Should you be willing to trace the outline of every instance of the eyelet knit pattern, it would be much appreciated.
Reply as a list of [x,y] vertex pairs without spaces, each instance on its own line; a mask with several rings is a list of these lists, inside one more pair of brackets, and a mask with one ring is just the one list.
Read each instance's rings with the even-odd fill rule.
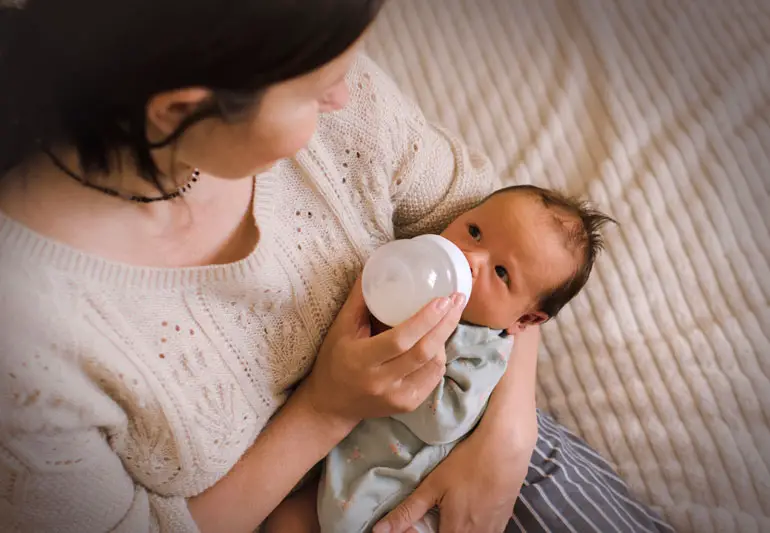
[[175,269],[140,268],[106,261],[52,241],[0,214],[0,328],[0,522],[16,531],[196,531],[184,500],[212,486],[237,462],[310,367],[325,334],[371,251],[393,238],[436,230],[486,195],[495,183],[489,162],[467,150],[452,137],[428,125],[418,110],[371,61],[361,56],[350,75],[351,103],[345,110],[322,117],[317,135],[295,159],[282,161],[255,179],[254,214],[261,234],[259,246],[246,259],[229,265]]

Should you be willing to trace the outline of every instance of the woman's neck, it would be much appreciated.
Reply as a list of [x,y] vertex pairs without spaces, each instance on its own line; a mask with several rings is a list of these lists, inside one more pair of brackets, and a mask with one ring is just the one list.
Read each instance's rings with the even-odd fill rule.
[[[179,198],[147,204],[127,201],[84,186],[58,169],[48,158],[41,155],[7,176],[0,178],[0,211],[37,232],[86,252],[121,262],[145,266],[173,267],[190,266],[229,262],[246,257],[256,245],[257,233],[251,213],[253,180],[225,180],[203,176],[187,194]],[[125,187],[129,194],[158,195],[157,189],[128,170],[126,164],[120,173],[114,173],[97,181],[102,186]],[[63,158],[62,163],[72,163],[72,158]]]
[[152,198],[163,197],[191,183],[195,169],[185,164],[172,159],[163,151],[158,152],[156,161],[161,163],[154,179],[143,178],[130,157],[116,156],[109,162],[110,170],[109,174],[103,174],[83,171],[78,158],[71,150],[53,150],[39,156],[37,164],[42,167],[42,175],[54,174],[58,172],[80,183],[112,196],[127,198]]

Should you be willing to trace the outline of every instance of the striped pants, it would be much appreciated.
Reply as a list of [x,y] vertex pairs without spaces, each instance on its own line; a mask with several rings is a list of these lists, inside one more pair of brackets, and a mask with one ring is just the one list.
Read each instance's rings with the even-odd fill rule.
[[558,532],[585,533],[626,532],[673,532],[672,528],[664,522],[650,509],[633,498],[624,483],[605,460],[585,443],[544,413],[538,412],[539,436],[526,479],[514,509],[514,515],[505,532],[517,532],[537,533]]

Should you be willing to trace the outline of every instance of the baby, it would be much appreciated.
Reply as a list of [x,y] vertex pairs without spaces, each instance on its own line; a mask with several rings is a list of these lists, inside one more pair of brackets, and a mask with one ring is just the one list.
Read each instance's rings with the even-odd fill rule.
[[[514,186],[497,191],[478,206],[457,218],[442,234],[463,251],[471,267],[474,286],[460,324],[446,345],[446,372],[441,382],[427,399],[414,412],[363,421],[326,457],[323,475],[317,490],[306,490],[286,500],[270,517],[267,526],[269,532],[316,532],[329,533],[367,533],[386,514],[404,500],[475,426],[483,414],[488,398],[504,373],[513,342],[513,334],[554,317],[585,285],[602,245],[599,229],[611,219],[584,204],[550,191],[531,186]],[[414,527],[419,531],[433,532],[438,530],[438,515],[434,512]]]

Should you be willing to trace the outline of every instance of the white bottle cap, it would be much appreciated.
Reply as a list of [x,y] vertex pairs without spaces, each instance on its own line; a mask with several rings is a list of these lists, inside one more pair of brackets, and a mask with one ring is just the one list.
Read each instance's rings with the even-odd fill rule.
[[392,241],[375,251],[365,265],[362,278],[363,293],[367,306],[374,317],[384,324],[393,327],[408,319],[435,298],[447,297],[455,293],[462,293],[469,299],[472,288],[472,276],[470,267],[462,251],[450,241],[437,235],[424,235],[408,240]]

